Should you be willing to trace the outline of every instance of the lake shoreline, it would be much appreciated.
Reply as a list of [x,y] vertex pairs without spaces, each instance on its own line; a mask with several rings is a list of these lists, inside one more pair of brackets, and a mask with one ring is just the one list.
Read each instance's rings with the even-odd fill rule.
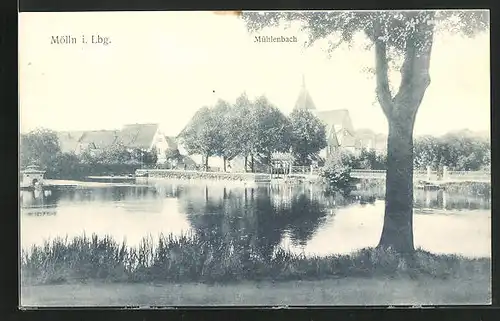
[[410,259],[392,251],[373,248],[365,248],[348,254],[308,257],[301,254],[296,254],[279,247],[271,254],[266,254],[244,242],[236,241],[225,243],[208,241],[205,235],[194,235],[177,237],[173,235],[162,236],[155,243],[145,238],[139,247],[129,247],[124,243],[120,244],[111,237],[99,237],[95,235],[69,239],[56,239],[41,246],[35,246],[29,251],[23,251],[21,258],[21,283],[25,285],[48,284],[61,284],[84,280],[124,283],[160,282],[201,283],[223,283],[228,284],[244,281],[267,281],[322,280],[332,278],[356,277],[361,278],[386,277],[408,277],[415,280],[421,277],[432,277],[436,279],[470,278],[476,275],[491,275],[491,258],[467,258],[462,256],[435,254],[418,248]]

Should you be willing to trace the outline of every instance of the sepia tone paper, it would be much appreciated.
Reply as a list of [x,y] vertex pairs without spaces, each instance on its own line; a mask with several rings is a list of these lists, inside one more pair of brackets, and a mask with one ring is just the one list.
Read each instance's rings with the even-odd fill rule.
[[488,11],[282,12],[209,11],[205,12],[133,12],[21,13],[19,31],[20,133],[20,193],[21,307],[26,308],[42,306],[328,305],[406,305],[491,304],[491,202],[489,20]]

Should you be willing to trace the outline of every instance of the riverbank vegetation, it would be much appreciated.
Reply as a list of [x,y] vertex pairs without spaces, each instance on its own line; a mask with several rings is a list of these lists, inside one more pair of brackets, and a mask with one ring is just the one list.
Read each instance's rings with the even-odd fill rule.
[[413,278],[430,277],[438,279],[465,278],[478,274],[483,275],[490,275],[491,263],[489,258],[467,258],[455,255],[438,255],[419,249],[410,257],[406,257],[392,251],[372,248],[363,249],[347,255],[333,255],[322,257],[295,254],[283,248],[278,248],[270,255],[263,255],[252,244],[250,239],[226,241],[197,233],[180,236],[160,235],[155,242],[150,238],[144,238],[138,247],[130,247],[124,242],[120,244],[110,237],[84,236],[68,239],[57,238],[40,246],[34,246],[28,250],[23,250],[21,261],[21,279],[23,285],[92,281],[117,282],[177,282],[228,283],[247,280],[252,281],[267,280],[278,281],[301,280],[318,280],[330,278],[359,277],[371,278],[378,276],[391,278],[401,276]]
[[32,164],[36,164],[46,171],[46,178],[53,179],[83,179],[88,176],[95,175],[120,175],[133,174],[140,166],[155,164],[157,159],[155,151],[144,151],[137,149],[129,149],[119,143],[101,148],[93,148],[87,147],[79,154],[64,152],[62,151],[57,133],[48,129],[39,128],[21,136],[20,151],[20,167],[24,168]]
[[[258,109],[251,104],[258,104],[250,101],[243,94],[233,106],[222,100],[213,108],[207,108],[200,111],[198,116],[194,117],[181,136],[186,142],[191,152],[221,156],[228,161],[239,155],[245,155],[246,165],[251,172],[267,171],[265,166],[260,169],[256,164],[262,165],[269,161],[269,153],[292,150],[296,165],[309,165],[312,161],[318,159],[318,153],[326,144],[324,128],[316,117],[308,111],[295,111],[287,118],[263,97],[257,100],[261,112],[253,118],[245,117]],[[120,175],[133,174],[137,168],[155,166],[158,155],[153,151],[130,150],[119,143],[97,149],[86,148],[79,154],[62,152],[57,134],[53,131],[46,129],[38,129],[21,136],[20,162],[22,168],[34,163],[47,171],[46,178],[63,179],[81,179],[91,175]],[[459,131],[438,137],[426,136],[414,138],[414,169],[425,170],[428,165],[434,170],[439,170],[445,165],[449,170],[460,171],[491,170],[490,140],[466,131]],[[359,153],[352,153],[346,150],[338,150],[333,157],[341,157],[345,165],[351,169],[387,170],[387,154],[378,151],[362,149]],[[171,168],[173,163],[178,164],[183,168],[185,162],[177,149],[168,149],[166,155],[167,161],[166,168]],[[220,124],[221,119],[227,124],[235,124],[230,126]],[[280,128],[280,136],[273,135]],[[263,139],[271,135],[275,140]],[[188,164],[188,169],[193,169],[193,164]]]

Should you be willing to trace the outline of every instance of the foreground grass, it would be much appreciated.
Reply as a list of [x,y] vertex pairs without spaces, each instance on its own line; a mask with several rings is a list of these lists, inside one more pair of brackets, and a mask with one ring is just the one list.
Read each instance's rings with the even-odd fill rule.
[[380,277],[374,278],[356,278],[328,279],[317,281],[287,281],[274,283],[269,281],[254,282],[244,281],[234,284],[214,285],[195,283],[119,283],[112,284],[102,283],[78,283],[55,285],[29,286],[21,287],[21,307],[38,306],[139,306],[143,307],[160,306],[221,305],[265,305],[269,306],[284,305],[404,305],[491,304],[491,287],[489,278],[475,274],[471,279],[457,279],[441,280],[429,276],[412,279],[405,277],[389,279]]
[[489,280],[491,273],[491,260],[487,258],[470,259],[454,255],[437,255],[418,249],[413,258],[408,259],[390,251],[367,248],[348,255],[334,255],[323,257],[310,257],[294,254],[281,248],[276,249],[272,255],[263,255],[250,239],[238,240],[223,240],[207,235],[196,234],[177,237],[160,235],[157,243],[153,244],[152,239],[144,238],[139,247],[128,247],[125,243],[119,244],[110,237],[86,236],[76,237],[70,240],[58,238],[41,246],[34,246],[28,251],[23,251],[21,265],[21,281],[23,286],[80,282],[102,282],[141,283],[152,282],[226,284],[239,281],[268,281],[321,280],[333,278],[377,278],[390,279],[403,278],[409,280],[425,279],[432,280],[472,279],[479,276]]

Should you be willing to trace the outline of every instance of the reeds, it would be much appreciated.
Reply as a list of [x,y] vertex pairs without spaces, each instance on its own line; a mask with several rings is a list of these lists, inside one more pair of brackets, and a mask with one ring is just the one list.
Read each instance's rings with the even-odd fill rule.
[[439,278],[462,277],[476,273],[490,274],[491,267],[489,258],[471,259],[453,255],[437,255],[418,249],[410,261],[397,253],[371,248],[367,248],[348,255],[334,255],[323,257],[308,257],[302,254],[295,254],[282,248],[277,248],[272,255],[265,256],[253,245],[250,238],[238,241],[217,239],[213,240],[208,235],[186,234],[180,236],[160,235],[155,243],[151,237],[144,238],[138,247],[128,247],[125,242],[119,243],[108,236],[100,237],[96,235],[76,237],[70,240],[66,238],[57,238],[40,246],[33,246],[29,251],[23,250],[21,258],[21,281],[25,284],[41,284],[83,281],[126,282],[231,282],[243,280],[274,280],[320,279],[336,277],[366,277],[381,276],[390,277],[405,276],[416,277],[423,275]]

